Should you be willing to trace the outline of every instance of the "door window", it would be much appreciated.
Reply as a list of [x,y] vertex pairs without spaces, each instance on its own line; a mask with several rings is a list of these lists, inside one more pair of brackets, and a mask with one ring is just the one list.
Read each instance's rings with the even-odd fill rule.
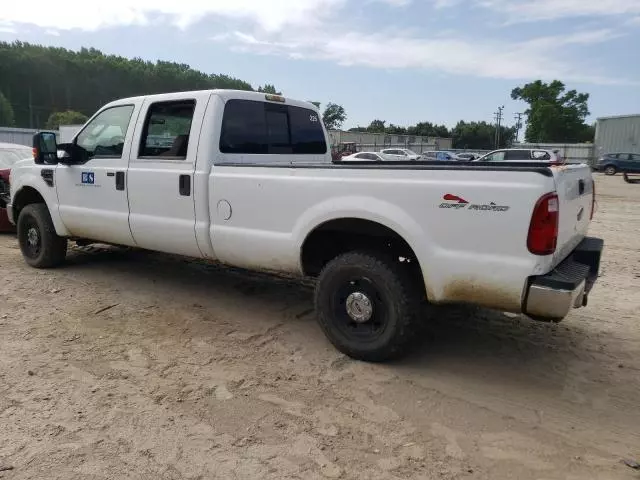
[[154,103],[149,108],[140,144],[139,158],[154,158],[185,159],[188,151],[190,130],[195,108],[195,100],[181,101]]
[[95,157],[108,158],[121,158],[123,152],[124,142],[132,114],[134,109],[134,105],[124,105],[107,109],[101,112],[86,125],[76,138],[76,145],[82,149],[86,154],[88,159]]

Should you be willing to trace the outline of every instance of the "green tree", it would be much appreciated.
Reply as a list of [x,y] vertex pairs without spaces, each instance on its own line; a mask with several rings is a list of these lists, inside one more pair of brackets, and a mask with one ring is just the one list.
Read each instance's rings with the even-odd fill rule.
[[345,110],[343,106],[339,105],[329,102],[326,107],[323,114],[323,121],[327,129],[337,129],[341,127],[347,117]]
[[406,135],[407,133],[407,128],[401,126],[393,125],[395,124],[391,124],[385,128],[385,133],[389,134],[398,135]]
[[46,123],[45,128],[55,130],[59,129],[60,125],[81,125],[85,123],[88,119],[88,117],[82,113],[75,111],[68,110],[63,112],[55,112],[50,115]]
[[407,128],[407,132],[409,135],[418,136],[436,137],[447,138],[450,136],[450,133],[446,126],[442,125],[435,125],[430,122],[420,122],[415,125]]
[[[480,122],[469,122],[459,121],[456,126],[452,129],[451,134],[453,141],[453,148],[463,149],[491,150],[495,148],[495,125],[484,121]],[[504,148],[510,146],[515,139],[515,128],[502,126],[500,130],[500,142],[497,148]]]
[[265,85],[258,88],[258,92],[259,92],[276,95],[282,95],[282,92],[278,92],[273,84],[265,84]]
[[386,127],[386,121],[375,119],[370,124],[367,128],[367,132],[372,133],[385,133]]
[[4,95],[0,90],[0,126],[13,126],[15,122],[14,116],[14,112],[10,102]]
[[527,128],[525,132],[525,138],[527,142],[565,142],[569,143],[585,141],[591,134],[590,127],[584,122],[589,113],[587,102],[589,98],[589,93],[579,93],[575,90],[566,91],[565,85],[561,81],[555,80],[548,84],[539,80],[513,89],[511,95],[513,100],[521,100],[529,104],[529,108],[524,112],[527,116]]

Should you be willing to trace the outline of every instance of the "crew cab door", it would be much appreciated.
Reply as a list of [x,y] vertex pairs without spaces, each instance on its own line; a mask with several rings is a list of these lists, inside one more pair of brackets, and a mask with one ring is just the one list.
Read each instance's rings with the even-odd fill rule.
[[140,104],[135,102],[130,104],[113,106],[101,111],[89,121],[76,137],[74,143],[86,151],[88,160],[81,164],[66,165],[60,164],[56,167],[54,183],[57,191],[59,213],[62,221],[72,236],[123,245],[135,245],[129,226],[129,211],[126,179],[128,159],[135,122]]
[[[210,95],[206,93],[188,94],[175,94],[164,96],[162,101],[151,98],[146,99],[142,107],[139,125],[135,135],[129,164],[128,183],[129,190],[130,228],[137,245],[147,249],[190,256],[202,256],[195,237],[194,172],[203,118]],[[200,195],[208,195],[204,190]]]

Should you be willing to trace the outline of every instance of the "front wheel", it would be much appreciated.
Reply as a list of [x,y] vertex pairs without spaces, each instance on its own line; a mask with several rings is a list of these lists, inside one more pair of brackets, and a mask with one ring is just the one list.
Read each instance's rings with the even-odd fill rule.
[[23,208],[19,215],[17,225],[17,235],[21,251],[26,262],[31,266],[37,268],[50,268],[60,265],[65,259],[67,248],[67,240],[57,235],[48,209],[45,204],[31,204]]
[[406,267],[382,255],[357,252],[351,252],[339,256],[327,264],[321,273],[316,286],[315,305],[320,326],[333,345],[344,354],[359,360],[378,362],[392,359],[404,354],[414,337],[413,332],[417,322],[421,298],[411,276],[407,274]]
[[612,176],[616,174],[617,172],[617,170],[615,166],[611,165],[609,166],[607,166],[604,170],[605,175]]

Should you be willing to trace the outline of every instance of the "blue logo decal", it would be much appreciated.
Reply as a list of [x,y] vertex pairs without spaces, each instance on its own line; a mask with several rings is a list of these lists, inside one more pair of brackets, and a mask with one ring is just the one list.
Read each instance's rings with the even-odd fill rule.
[[81,175],[81,180],[82,184],[94,184],[95,176],[94,172],[82,172]]

